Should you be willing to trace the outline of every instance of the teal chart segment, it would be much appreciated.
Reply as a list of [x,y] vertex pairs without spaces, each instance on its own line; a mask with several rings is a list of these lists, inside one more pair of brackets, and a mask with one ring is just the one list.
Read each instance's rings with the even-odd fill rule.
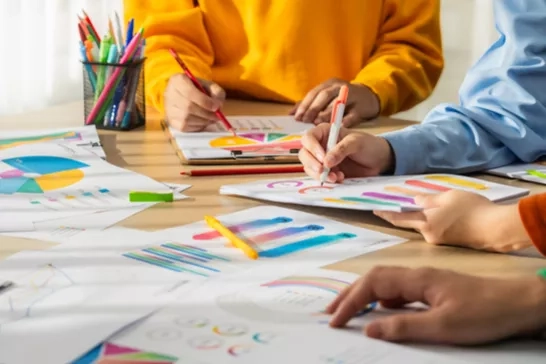
[[13,169],[0,172],[0,194],[30,193],[35,194],[40,194],[49,191],[67,187],[83,179],[84,175],[81,169],[88,167],[88,165],[79,161],[63,157],[49,156],[27,156],[23,157],[6,159],[0,161]]

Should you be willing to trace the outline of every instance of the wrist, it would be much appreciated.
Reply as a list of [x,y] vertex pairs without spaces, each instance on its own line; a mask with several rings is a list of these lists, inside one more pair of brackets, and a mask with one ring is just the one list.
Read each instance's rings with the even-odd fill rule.
[[391,145],[386,138],[378,137],[379,140],[383,147],[379,148],[385,152],[381,153],[382,157],[380,163],[380,170],[379,175],[394,175],[396,163],[395,158],[395,154],[393,149]]
[[482,218],[486,221],[480,222],[481,228],[477,229],[484,235],[486,245],[492,246],[501,243],[505,246],[512,247],[512,251],[520,250],[532,247],[533,245],[521,220],[517,204],[505,205],[498,205],[492,203],[488,210],[483,212]]

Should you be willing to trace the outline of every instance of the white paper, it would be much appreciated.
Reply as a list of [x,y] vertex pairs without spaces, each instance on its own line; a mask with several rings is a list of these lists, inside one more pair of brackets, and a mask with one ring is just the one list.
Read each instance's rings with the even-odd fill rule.
[[414,211],[422,209],[413,202],[415,194],[436,193],[451,189],[455,189],[478,193],[496,202],[527,195],[529,190],[499,184],[463,176],[443,174],[422,175],[389,177],[354,178],[345,180],[342,184],[325,184],[321,186],[320,182],[310,178],[303,178],[261,181],[231,185],[225,185],[220,188],[220,194],[235,195],[269,201],[314,206],[359,210],[367,210]]
[[181,193],[190,188],[191,188],[191,185],[183,184],[167,183],[163,183],[169,188],[170,188],[173,193],[174,200],[183,200],[189,198],[189,196],[183,195],[185,194]]
[[[3,211],[13,213],[13,218],[35,222],[122,208],[134,206],[129,200],[129,192],[133,190],[141,191],[160,192],[171,191],[167,186],[148,177],[117,167],[78,147],[65,144],[41,143],[14,147],[0,151],[0,201]],[[148,202],[147,206],[154,205]]]
[[296,151],[301,148],[300,136],[314,125],[298,122],[291,116],[236,116],[227,118],[238,133],[235,137],[231,133],[224,131],[223,126],[218,123],[211,126],[206,131],[198,133],[184,133],[170,128],[171,134],[180,150],[186,159],[191,160],[232,158],[232,151],[240,151],[249,156],[288,155],[292,149],[292,154],[297,155]]
[[37,143],[52,142],[57,143],[61,142],[78,146],[87,150],[102,158],[106,157],[103,149],[95,125],[91,125],[82,127],[53,129],[29,130],[7,131],[2,131],[0,138],[0,150],[6,149],[21,145],[25,145]]
[[[12,364],[25,363],[67,363],[79,357],[97,344],[126,326],[148,315],[172,301],[174,286],[161,286],[134,281],[121,284],[103,279],[95,268],[102,265],[109,265],[108,261],[99,261],[80,255],[71,256],[65,252],[43,251],[27,251],[12,256],[0,264],[0,276],[15,283],[14,286],[0,295],[0,362]],[[181,281],[175,289],[179,289],[185,282]]]
[[[118,333],[108,341],[117,345],[135,347],[143,350],[176,356],[188,356],[206,363],[224,363],[237,362],[250,353],[258,354],[276,348],[277,343],[282,337],[295,331],[313,331],[327,326],[328,316],[320,312],[344,289],[358,277],[354,274],[321,269],[311,269],[297,272],[279,264],[278,272],[262,269],[235,278],[209,281],[198,289],[192,291],[190,296],[180,296],[175,302],[142,321]],[[263,362],[264,356],[254,362]]]
[[515,164],[502,167],[485,171],[485,172],[489,174],[521,180],[534,183],[542,184],[546,184],[546,179],[528,173],[527,170],[534,170],[544,174],[546,174],[546,162],[536,162],[538,163],[526,164]]

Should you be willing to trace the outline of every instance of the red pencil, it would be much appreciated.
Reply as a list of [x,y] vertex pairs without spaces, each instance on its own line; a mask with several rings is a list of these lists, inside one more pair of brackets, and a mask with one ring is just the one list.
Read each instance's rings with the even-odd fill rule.
[[[211,96],[207,90],[203,87],[193,75],[189,69],[178,55],[175,50],[171,48],[169,50],[171,54],[175,59],[183,70],[187,77],[189,77],[192,82],[200,91],[209,96]],[[232,132],[233,135],[236,136],[235,130],[221,111],[217,109],[216,114],[217,116],[227,129]]]
[[238,175],[261,174],[269,174],[292,173],[304,173],[304,167],[300,165],[298,166],[290,166],[268,167],[244,168],[228,168],[206,169],[202,169],[186,171],[181,172],[181,175],[196,176],[208,176],[231,175]]
[[88,24],[91,29],[91,30],[99,43],[100,43],[101,39],[92,22],[87,13],[82,9],[82,14],[83,12],[85,22]]

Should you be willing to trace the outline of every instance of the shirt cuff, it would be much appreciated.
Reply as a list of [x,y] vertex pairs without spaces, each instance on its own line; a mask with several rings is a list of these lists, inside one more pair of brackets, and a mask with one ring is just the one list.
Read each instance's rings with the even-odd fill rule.
[[425,172],[426,168],[425,155],[426,146],[424,145],[425,141],[422,137],[422,132],[418,130],[418,126],[410,126],[400,130],[386,133],[379,135],[388,141],[394,153],[395,166],[394,171],[394,175],[420,174]]

